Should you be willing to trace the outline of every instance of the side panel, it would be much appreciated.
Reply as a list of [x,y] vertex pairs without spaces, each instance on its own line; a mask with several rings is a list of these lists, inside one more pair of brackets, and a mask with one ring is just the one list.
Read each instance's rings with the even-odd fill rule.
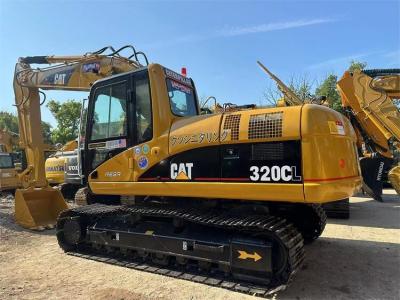
[[301,156],[300,141],[286,141],[284,142],[256,143],[237,144],[197,148],[179,153],[163,160],[145,172],[139,177],[138,181],[184,181],[188,182],[199,181],[209,181],[262,183],[267,184],[284,183],[291,184],[302,183],[301,168]]
[[325,107],[314,105],[304,105],[302,111],[302,155],[305,197],[307,202],[314,203],[334,201],[346,198],[352,195],[358,188],[361,182],[356,145],[356,138],[355,133],[348,119],[341,114]]
[[[228,145],[197,148],[179,153],[160,161],[153,166],[149,166],[147,170],[138,178],[139,182],[103,182],[91,180],[91,187],[97,194],[113,194],[117,190],[119,195],[145,195],[213,198],[270,201],[285,201],[300,202],[304,201],[302,178],[299,172],[301,168],[300,157],[300,141],[286,141],[286,142]],[[146,146],[150,158],[155,147],[149,142]],[[137,150],[143,153],[144,144],[124,152]],[[138,166],[141,155],[137,155],[135,161],[135,170]],[[251,167],[258,167],[257,176]],[[120,153],[121,158],[125,153]]]
[[246,200],[273,201],[304,202],[303,189],[303,184],[279,184],[251,183],[231,183],[209,182],[191,182],[189,185],[185,182],[142,182],[138,183],[128,182],[115,182],[111,183],[99,182],[91,182],[91,189],[99,194],[114,195],[117,189],[119,195],[136,195],[173,196],[188,197],[211,198]]

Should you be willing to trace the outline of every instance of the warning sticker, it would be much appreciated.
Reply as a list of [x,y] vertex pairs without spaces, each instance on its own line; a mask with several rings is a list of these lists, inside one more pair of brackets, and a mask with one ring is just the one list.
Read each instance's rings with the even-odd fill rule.
[[184,85],[180,84],[181,83],[176,82],[173,80],[171,80],[171,85],[173,88],[183,92],[187,94],[191,94],[192,92],[192,90]]
[[343,124],[341,121],[328,121],[328,123],[331,135],[332,134],[345,135],[345,132]]
[[124,148],[126,147],[126,139],[118,139],[120,140],[116,140],[106,141],[106,149]]

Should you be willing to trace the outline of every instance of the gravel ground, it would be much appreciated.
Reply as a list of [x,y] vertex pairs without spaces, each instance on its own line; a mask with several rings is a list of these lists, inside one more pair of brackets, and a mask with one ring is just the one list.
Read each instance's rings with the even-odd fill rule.
[[[13,220],[13,196],[0,197],[0,299],[161,299],[257,299],[254,297],[204,285],[83,259],[66,255],[60,249],[57,244],[54,230],[35,232],[19,228]],[[400,279],[400,197],[391,190],[385,190],[384,203],[380,203],[364,197],[352,197],[351,202],[351,220],[338,220],[330,219],[323,236],[311,245],[306,246],[307,257],[302,270],[296,276],[293,283],[284,291],[273,297],[277,299],[400,299],[400,288],[398,283]]]

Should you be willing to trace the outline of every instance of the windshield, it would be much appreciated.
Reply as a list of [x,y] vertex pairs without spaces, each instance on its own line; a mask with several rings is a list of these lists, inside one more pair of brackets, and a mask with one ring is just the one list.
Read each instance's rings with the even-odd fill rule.
[[169,94],[171,109],[174,114],[180,116],[192,116],[197,115],[196,101],[195,99],[194,92],[193,88],[187,86],[183,84],[171,79],[167,79],[168,94]]
[[14,167],[13,162],[11,155],[0,155],[0,169],[11,168],[13,168]]

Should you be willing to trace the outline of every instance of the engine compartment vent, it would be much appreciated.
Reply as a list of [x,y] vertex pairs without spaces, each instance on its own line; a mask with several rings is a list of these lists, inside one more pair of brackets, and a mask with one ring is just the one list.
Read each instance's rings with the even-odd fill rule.
[[282,137],[283,112],[274,112],[272,113],[267,113],[261,114],[251,115],[249,121],[249,127],[248,138],[250,139],[271,138]]
[[227,115],[225,118],[223,129],[226,130],[230,130],[231,134],[231,140],[238,140],[239,138],[239,134],[240,120],[241,116],[240,114],[237,114],[233,115]]

